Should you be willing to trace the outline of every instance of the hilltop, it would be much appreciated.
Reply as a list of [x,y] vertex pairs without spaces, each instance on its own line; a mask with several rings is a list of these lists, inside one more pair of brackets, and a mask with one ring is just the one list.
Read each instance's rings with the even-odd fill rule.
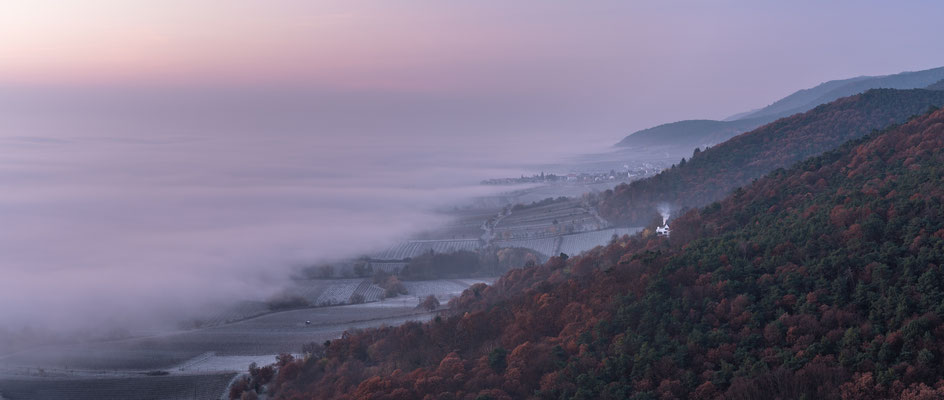
[[882,88],[897,89],[913,89],[922,88],[944,79],[944,67],[927,70],[880,76],[865,76],[825,82],[812,88],[800,90],[760,109],[736,114],[722,121],[708,120],[688,120],[669,123],[635,132],[622,139],[616,146],[621,147],[646,147],[659,146],[671,148],[673,153],[690,151],[695,148],[720,143],[736,135],[756,128],[780,118],[807,111],[840,98],[864,92],[870,89]]
[[784,118],[734,138],[704,151],[695,151],[693,156],[651,178],[620,185],[601,194],[598,206],[601,215],[614,222],[635,226],[648,224],[658,215],[656,209],[663,204],[675,209],[702,206],[721,198],[737,187],[743,186],[773,170],[789,166],[808,157],[833,149],[848,140],[864,136],[874,130],[905,121],[911,116],[925,112],[928,108],[944,105],[944,92],[918,89],[908,90],[874,89],[862,94],[844,98],[803,113]]

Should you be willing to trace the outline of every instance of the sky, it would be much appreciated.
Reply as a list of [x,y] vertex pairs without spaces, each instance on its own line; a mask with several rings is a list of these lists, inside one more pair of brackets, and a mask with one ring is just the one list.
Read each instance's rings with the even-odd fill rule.
[[263,298],[284,283],[294,268],[319,259],[352,256],[443,222],[438,210],[495,191],[475,184],[481,179],[516,175],[537,164],[605,148],[635,130],[681,119],[724,117],[766,105],[794,91],[829,80],[944,66],[939,18],[944,8],[939,2],[831,1],[598,1],[594,2],[508,1],[396,1],[13,0],[0,2],[0,265],[0,330],[25,326],[84,329],[96,324],[133,325],[179,317],[180,312],[239,298]]
[[519,103],[538,102],[546,110],[572,109],[585,124],[612,136],[666,121],[695,116],[717,118],[765,105],[798,89],[832,79],[923,69],[944,65],[937,18],[944,6],[934,1],[887,2],[877,1],[793,2],[755,1],[604,1],[588,3],[533,1],[258,1],[16,0],[3,2],[0,17],[0,84],[34,86],[149,86],[291,88],[331,91],[414,94],[419,93],[462,98],[481,97]]

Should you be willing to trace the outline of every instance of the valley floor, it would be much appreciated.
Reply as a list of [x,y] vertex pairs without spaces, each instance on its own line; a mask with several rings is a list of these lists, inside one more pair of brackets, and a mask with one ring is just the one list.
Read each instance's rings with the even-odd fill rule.
[[[245,372],[250,364],[266,365],[274,362],[278,353],[298,353],[304,344],[338,338],[346,331],[401,324],[407,321],[427,321],[436,313],[417,310],[418,297],[409,295],[374,303],[300,309],[269,313],[239,321],[206,328],[173,332],[121,340],[46,346],[3,356],[0,360],[0,398],[8,400],[41,398],[46,399],[215,399],[223,396],[229,383],[239,373]],[[456,294],[456,286],[463,281],[451,280],[446,282],[432,281],[416,284],[426,294],[433,294],[446,299]],[[468,280],[466,287],[482,280]]]

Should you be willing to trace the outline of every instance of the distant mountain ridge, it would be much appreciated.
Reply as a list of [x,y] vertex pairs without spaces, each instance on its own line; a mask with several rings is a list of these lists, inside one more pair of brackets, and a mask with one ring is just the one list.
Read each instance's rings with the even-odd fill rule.
[[[764,117],[768,118],[775,115],[786,116],[795,113],[791,111],[808,107],[807,109],[822,103],[817,103],[818,99],[822,97],[828,93],[846,86],[868,80],[874,77],[861,76],[853,78],[829,81],[818,85],[812,88],[804,89],[799,90],[767,106],[752,112],[742,113],[735,119],[740,119]],[[782,115],[789,112],[791,114]]]
[[631,133],[615,145],[619,147],[654,147],[659,146],[686,153],[697,147],[717,144],[737,135],[746,132],[783,117],[811,110],[817,106],[844,97],[864,92],[870,89],[882,88],[895,89],[913,89],[924,88],[944,80],[944,66],[938,68],[880,76],[865,76],[825,82],[812,88],[800,90],[769,105],[757,110],[737,114],[723,121],[707,120],[686,120],[665,124]]
[[602,194],[598,206],[601,216],[613,222],[630,226],[646,225],[658,216],[657,209],[663,204],[675,209],[702,206],[724,197],[737,187],[748,184],[774,170],[835,148],[846,141],[864,136],[877,129],[904,122],[911,116],[923,113],[930,107],[944,106],[944,92],[920,89],[903,90],[887,89],[873,89],[864,93],[839,99],[806,112],[786,117],[730,139],[705,151],[698,151],[689,159],[650,178],[620,185]]

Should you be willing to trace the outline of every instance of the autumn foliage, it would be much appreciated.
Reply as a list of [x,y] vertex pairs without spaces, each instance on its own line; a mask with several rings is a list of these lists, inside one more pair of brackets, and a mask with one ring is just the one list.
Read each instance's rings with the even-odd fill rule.
[[[349,333],[308,357],[282,362],[264,390],[274,398],[417,399],[713,399],[882,398],[927,399],[944,397],[944,125],[944,111],[936,111],[884,132],[876,132],[754,182],[721,201],[676,218],[671,238],[642,235],[622,238],[579,257],[551,259],[542,265],[510,271],[492,286],[475,285],[450,303],[450,313],[433,321]],[[253,389],[251,379],[241,387]]]

